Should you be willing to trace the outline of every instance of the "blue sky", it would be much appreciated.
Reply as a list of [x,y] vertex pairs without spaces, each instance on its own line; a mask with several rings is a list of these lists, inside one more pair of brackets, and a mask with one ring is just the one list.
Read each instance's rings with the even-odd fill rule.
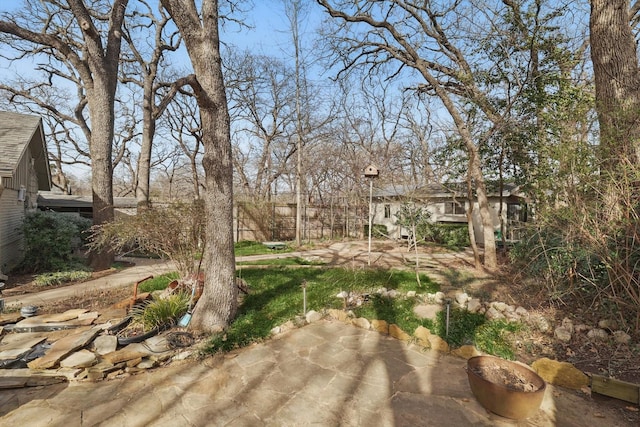
[[[240,28],[235,24],[224,25],[221,36],[223,42],[230,45],[237,46],[239,50],[249,50],[254,53],[280,57],[284,60],[293,62],[293,51],[290,32],[288,32],[289,24],[284,11],[284,7],[281,0],[253,0],[254,6],[245,12],[233,18],[242,19],[249,28],[244,27]],[[35,67],[35,59],[30,63],[22,59],[19,63],[9,64],[0,58],[0,80],[11,81],[15,79],[16,75],[29,75],[31,70]],[[301,24],[302,43],[310,43],[313,36],[314,26],[320,21],[321,12],[315,3],[307,2],[311,10],[306,21]],[[23,5],[23,0],[0,0],[0,13],[18,11]],[[183,53],[185,65],[190,63],[185,54]],[[0,44],[0,53],[8,47]],[[129,0],[129,4],[133,5],[137,0]],[[173,63],[184,62],[179,59]]]
[[[250,28],[239,29],[235,24],[223,28],[223,41],[234,45],[242,49],[250,49],[257,53],[265,54],[282,57],[286,55],[291,42],[291,36],[287,33],[288,25],[281,0],[254,0],[255,5],[241,16]],[[307,35],[302,37],[310,38],[312,36],[313,26],[319,22],[321,15],[320,9],[314,4],[309,3],[311,11],[308,16],[306,27]],[[24,0],[1,0],[0,5],[0,12],[9,12],[17,10],[22,6]],[[137,0],[130,0],[130,5],[134,4]]]

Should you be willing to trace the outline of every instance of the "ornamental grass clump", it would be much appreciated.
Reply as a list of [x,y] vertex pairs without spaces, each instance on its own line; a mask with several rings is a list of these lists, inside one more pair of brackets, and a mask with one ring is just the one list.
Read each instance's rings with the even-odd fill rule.
[[180,318],[187,312],[189,305],[190,295],[186,293],[180,292],[171,295],[166,298],[156,299],[139,306],[134,307],[131,311],[132,323],[141,326],[145,332],[158,328],[162,328],[176,324]]

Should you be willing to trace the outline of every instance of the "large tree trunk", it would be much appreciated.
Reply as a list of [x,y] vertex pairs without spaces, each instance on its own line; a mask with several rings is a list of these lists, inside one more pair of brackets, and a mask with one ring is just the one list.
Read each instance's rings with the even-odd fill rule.
[[143,102],[143,127],[141,149],[137,166],[136,199],[138,213],[150,208],[150,175],[152,146],[156,128],[156,119],[153,115],[153,80],[149,81],[145,81],[143,91],[144,91]]
[[[112,144],[114,132],[114,98],[115,90],[110,90],[108,83],[99,83],[94,88],[87,91],[89,102],[90,117],[92,118],[92,128],[90,144],[92,181],[93,221],[94,225],[102,224],[113,221],[114,217],[113,196]],[[114,253],[107,248],[102,251],[90,253],[90,262],[92,268],[97,271],[108,269],[114,261]]]
[[627,160],[636,165],[639,160],[640,122],[638,118],[640,110],[640,76],[636,54],[636,44],[630,25],[629,2],[625,0],[591,0],[590,33],[591,54],[594,70],[596,93],[596,105],[600,128],[600,158],[605,172],[615,179],[622,159]]
[[601,219],[608,222],[617,221],[629,215],[625,210],[625,200],[636,197],[633,187],[627,183],[637,181],[635,169],[640,161],[640,123],[638,119],[640,111],[640,76],[636,54],[636,45],[629,21],[629,1],[619,0],[591,0],[590,29],[591,54],[594,70],[596,93],[596,102],[600,131],[599,157],[601,166],[600,193],[602,202]]
[[200,14],[195,8],[195,4],[178,0],[161,0],[162,4],[173,18],[182,35],[195,72],[195,80],[192,84],[199,108],[203,130],[203,143],[205,151],[203,161],[206,189],[204,200],[207,219],[206,234],[207,242],[204,255],[205,284],[203,293],[194,312],[190,327],[203,332],[212,332],[228,326],[235,315],[237,307],[237,288],[235,284],[235,264],[233,230],[232,150],[230,136],[230,123],[220,57],[218,25],[218,0],[203,0]]
[[431,84],[435,92],[451,116],[464,143],[467,151],[468,159],[468,178],[474,185],[478,202],[479,212],[483,228],[484,248],[484,267],[490,270],[495,270],[498,264],[497,259],[495,238],[493,222],[487,195],[485,183],[480,160],[480,154],[467,125],[448,93],[438,82],[428,70],[422,69],[421,71],[426,80]]

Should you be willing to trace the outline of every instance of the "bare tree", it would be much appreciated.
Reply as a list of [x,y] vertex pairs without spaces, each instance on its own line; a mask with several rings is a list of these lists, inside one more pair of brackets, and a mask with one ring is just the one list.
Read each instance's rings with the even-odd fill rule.
[[[342,1],[316,0],[337,23],[325,32],[328,42],[342,65],[341,74],[356,68],[363,68],[372,74],[379,72],[391,78],[398,76],[410,76],[413,80],[420,79],[410,87],[419,93],[430,95],[438,99],[451,118],[464,145],[467,154],[469,179],[475,190],[483,229],[484,245],[484,266],[495,270],[497,262],[494,228],[482,167],[481,146],[493,132],[507,124],[495,98],[500,89],[483,77],[493,70],[482,69],[482,62],[478,60],[477,52],[481,48],[474,45],[475,37],[463,38],[461,34],[470,35],[470,30],[490,32],[492,28],[482,28],[482,23],[491,22],[491,16],[501,16],[500,2],[496,2],[496,10],[489,9],[485,3],[465,2],[408,2],[401,0],[391,0],[383,2],[369,0],[353,1]],[[474,110],[481,114],[492,127],[478,136],[468,124],[469,112]],[[475,14],[483,17],[477,21],[470,18]]]
[[266,199],[275,181],[287,171],[289,159],[294,156],[298,148],[293,138],[295,134],[295,95],[294,74],[283,62],[275,58],[243,52],[236,54],[230,51],[225,58],[225,78],[227,82],[234,132],[233,144],[234,148],[234,166],[242,187],[246,189],[252,197]]
[[[137,200],[138,210],[148,209],[150,205],[149,193],[153,140],[156,133],[156,122],[162,114],[176,92],[177,88],[186,82],[178,80],[172,84],[160,81],[160,74],[161,66],[166,64],[166,54],[177,50],[180,45],[179,33],[174,30],[168,30],[170,19],[160,6],[156,16],[150,3],[144,0],[138,0],[135,6],[141,6],[130,13],[124,24],[123,33],[127,46],[123,55],[122,82],[136,85],[142,89],[142,100],[141,104],[142,118],[142,135],[135,176],[135,195]],[[148,37],[152,30],[152,37]]]
[[[114,133],[114,107],[121,47],[122,27],[128,0],[114,0],[109,4],[92,3],[90,8],[81,0],[68,0],[64,3],[56,0],[44,0],[40,2],[27,1],[20,16],[11,16],[5,13],[0,20],[0,33],[5,34],[5,41],[20,45],[24,55],[45,56],[50,62],[41,67],[52,77],[58,76],[61,62],[75,72],[82,85],[86,98],[89,120],[80,120],[89,144],[92,166],[92,183],[94,223],[101,224],[113,220],[112,163],[112,152]],[[95,270],[107,269],[113,261],[113,254],[109,249],[91,255],[90,262]]]
[[204,198],[207,243],[204,252],[203,268],[206,273],[204,290],[194,312],[190,327],[197,330],[209,332],[218,331],[228,325],[235,315],[237,308],[237,288],[235,282],[235,267],[233,225],[233,169],[230,136],[230,122],[221,63],[219,29],[219,5],[217,0],[202,0],[200,11],[193,0],[161,0],[162,5],[172,17],[182,36],[196,76],[189,81],[198,104],[202,127],[203,143],[205,151],[203,161],[206,190]]
[[191,191],[188,192],[193,198],[198,199],[202,198],[200,192],[202,185],[200,177],[200,167],[203,143],[202,126],[199,120],[196,102],[191,94],[177,94],[174,98],[172,103],[168,107],[168,113],[166,119],[168,125],[171,140],[176,142],[180,150],[182,155],[186,157],[186,163],[188,166],[189,181],[192,186]]

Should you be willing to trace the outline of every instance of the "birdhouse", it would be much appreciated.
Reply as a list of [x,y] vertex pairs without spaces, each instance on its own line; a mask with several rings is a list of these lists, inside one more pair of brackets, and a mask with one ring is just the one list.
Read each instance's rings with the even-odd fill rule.
[[372,165],[370,165],[366,167],[364,171],[364,176],[367,178],[373,178],[378,177],[379,173],[378,169],[374,166]]

